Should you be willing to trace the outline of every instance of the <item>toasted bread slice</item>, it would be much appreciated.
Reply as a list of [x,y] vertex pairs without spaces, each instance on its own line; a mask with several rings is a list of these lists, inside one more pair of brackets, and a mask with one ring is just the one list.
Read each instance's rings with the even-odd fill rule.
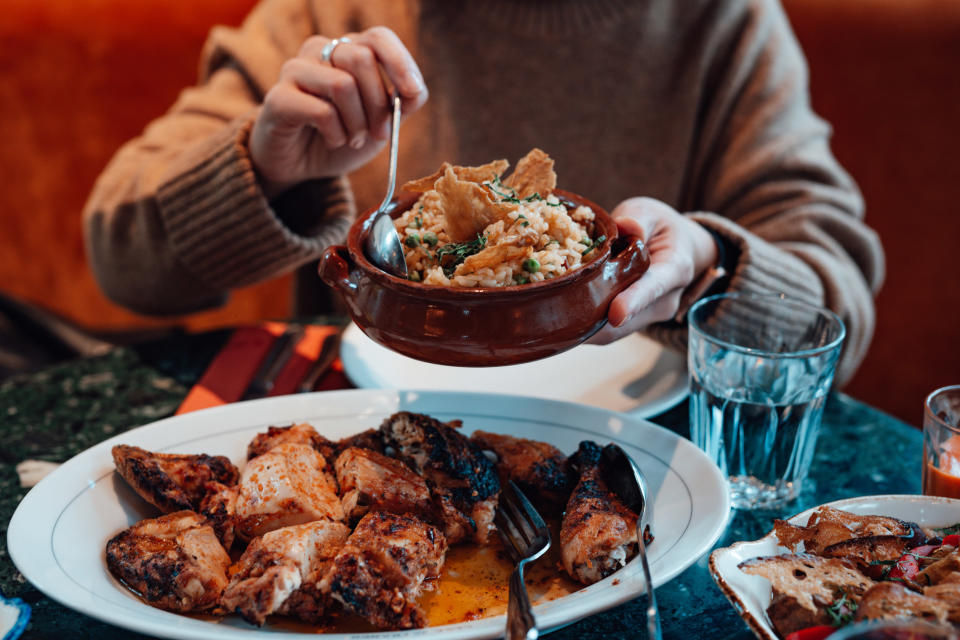
[[855,621],[868,620],[911,619],[917,618],[940,624],[947,624],[950,612],[950,605],[943,600],[913,592],[897,582],[881,582],[870,588],[859,601]]
[[925,586],[941,584],[947,581],[954,581],[960,569],[960,553],[955,551],[934,562],[920,571],[915,580],[919,584]]
[[762,576],[770,581],[774,595],[766,612],[778,634],[785,637],[794,631],[811,626],[831,623],[826,608],[842,595],[854,602],[875,583],[859,572],[853,563],[839,558],[827,558],[801,553],[749,559],[737,566],[747,574]]
[[[922,544],[925,538],[921,529],[914,523],[906,522],[892,517],[854,514],[830,507],[824,506],[817,509],[810,517],[806,526],[796,526],[782,520],[774,521],[774,532],[781,544],[795,551],[800,550],[800,544],[803,543],[803,552],[821,554],[828,548],[848,540],[876,537],[902,537],[906,539],[905,549]],[[863,549],[854,546],[852,555],[857,556],[863,554]]]

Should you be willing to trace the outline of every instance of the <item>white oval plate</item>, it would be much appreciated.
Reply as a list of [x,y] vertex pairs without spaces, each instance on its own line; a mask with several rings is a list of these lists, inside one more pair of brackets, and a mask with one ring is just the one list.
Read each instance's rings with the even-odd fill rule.
[[344,332],[339,354],[346,374],[357,387],[371,389],[408,389],[415,380],[417,388],[444,391],[482,392],[528,396],[581,403],[613,411],[626,412],[639,417],[650,417],[669,409],[688,395],[688,381],[685,356],[637,333],[605,346],[584,344],[557,355],[528,363],[499,367],[454,367],[423,362],[392,351],[370,339],[353,323]]
[[[753,558],[791,552],[785,547],[781,546],[772,531],[773,525],[771,520],[771,532],[759,540],[739,543],[713,551],[710,557],[710,571],[720,588],[756,635],[763,640],[779,640],[766,614],[771,598],[770,583],[764,578],[743,573],[738,567],[741,562]],[[946,527],[960,522],[960,500],[918,495],[878,495],[844,499],[828,503],[828,506],[862,515],[883,515],[917,523],[925,527]],[[820,507],[814,507],[788,519],[792,524],[805,525],[813,511]]]
[[[278,397],[233,404],[177,416],[139,427],[95,446],[70,460],[31,490],[18,507],[8,527],[8,547],[19,570],[41,591],[68,607],[118,626],[163,638],[218,639],[250,638],[261,632],[233,615],[218,621],[199,620],[147,606],[111,577],[105,565],[104,548],[110,536],[155,512],[116,475],[109,449],[120,442],[162,452],[221,454],[242,464],[249,439],[269,426],[307,421],[332,440],[378,426],[385,417],[399,410],[427,413],[441,420],[463,419],[465,432],[482,429],[551,442],[571,454],[583,439],[620,443],[641,465],[652,489],[652,528],[656,538],[649,551],[654,583],[659,586],[676,576],[709,550],[725,528],[730,510],[725,478],[698,448],[671,432],[643,420],[582,405],[511,396],[436,392],[352,390]],[[643,574],[636,559],[614,575],[563,598],[538,605],[535,610],[541,628],[555,628],[629,600],[643,593]],[[376,638],[403,638],[413,634],[452,639],[497,637],[503,634],[505,618],[501,616],[471,622],[404,632],[376,633]],[[331,638],[369,640],[372,634],[329,634]]]

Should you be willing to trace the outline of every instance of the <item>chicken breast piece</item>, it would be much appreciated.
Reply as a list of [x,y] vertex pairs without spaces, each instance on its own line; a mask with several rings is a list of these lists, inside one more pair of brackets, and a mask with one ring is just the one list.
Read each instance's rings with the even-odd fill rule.
[[247,540],[282,527],[325,519],[344,521],[344,513],[337,494],[335,482],[329,474],[326,461],[315,449],[303,444],[286,443],[277,446],[249,461],[243,472],[237,490],[235,505],[235,526],[238,537]]
[[335,463],[336,476],[341,492],[341,502],[348,519],[356,520],[371,510],[388,512],[396,514],[414,514],[431,521],[433,508],[430,492],[424,479],[398,460],[368,449],[352,447],[341,452]]
[[636,536],[635,529],[637,517],[607,486],[602,477],[600,466],[601,449],[596,443],[585,441],[580,443],[575,462],[580,471],[580,478],[568,501],[562,522],[560,536],[562,565],[572,578],[584,584],[591,584],[609,575],[624,565],[636,549]]
[[332,441],[318,433],[312,425],[305,423],[300,423],[284,427],[270,426],[268,431],[255,436],[248,446],[247,456],[249,460],[268,451],[274,447],[286,443],[305,444],[314,448],[329,461],[334,461],[340,452],[350,447],[368,448],[383,453],[383,444],[378,432],[372,429],[350,436],[339,441]]
[[319,623],[323,618],[326,597],[320,591],[319,582],[334,558],[343,546],[350,532],[346,525],[328,520],[322,520],[309,523],[282,528],[267,533],[251,542],[233,569],[233,574],[221,600],[222,606],[230,611],[238,613],[248,622],[261,626],[269,615],[276,613],[293,615],[311,623]]
[[384,512],[371,512],[362,518],[321,581],[321,590],[344,605],[345,609],[363,617],[379,628],[390,629],[422,628],[426,623],[426,616],[417,604],[424,579],[438,577],[445,558],[447,543],[441,531],[414,516],[392,514]]
[[426,479],[443,526],[447,542],[452,544],[469,538],[485,545],[494,529],[493,521],[500,490],[500,485],[493,463],[466,437],[447,424],[442,423],[427,415],[400,411],[386,419],[380,428],[385,444],[395,450],[399,458]]
[[135,446],[117,445],[111,451],[118,472],[139,495],[165,513],[197,509],[207,493],[206,483],[217,482],[227,485],[235,485],[239,475],[237,468],[224,456],[170,454],[156,453]]
[[153,519],[144,520],[125,530],[110,540],[106,546],[106,560],[110,572],[152,606],[181,613],[206,611],[216,606],[227,584],[227,572],[231,560],[211,528],[202,517],[191,511],[180,511]]
[[560,450],[548,443],[484,431],[474,431],[470,440],[479,447],[494,452],[498,459],[496,466],[502,478],[508,478],[514,481],[524,492],[538,503],[562,509],[570,495],[573,485],[574,476],[568,459]]

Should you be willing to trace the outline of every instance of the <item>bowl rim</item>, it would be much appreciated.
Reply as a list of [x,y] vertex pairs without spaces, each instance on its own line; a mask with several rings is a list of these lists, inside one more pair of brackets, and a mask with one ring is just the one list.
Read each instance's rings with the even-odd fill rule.
[[[593,257],[578,268],[557,277],[533,283],[508,285],[501,287],[455,287],[417,282],[392,275],[372,264],[361,249],[363,245],[362,240],[369,231],[370,222],[378,207],[371,207],[359,215],[351,227],[347,238],[346,247],[355,265],[381,284],[395,288],[406,293],[421,295],[428,294],[470,299],[477,298],[489,299],[493,297],[515,297],[518,293],[535,294],[548,293],[555,289],[569,285],[576,280],[585,279],[608,263],[612,250],[612,244],[620,236],[616,223],[606,209],[584,197],[561,189],[553,189],[552,194],[569,203],[588,206],[594,211],[595,215],[606,220],[611,231],[598,249]],[[408,210],[421,197],[419,193],[401,190],[391,201],[389,212],[391,216]]]

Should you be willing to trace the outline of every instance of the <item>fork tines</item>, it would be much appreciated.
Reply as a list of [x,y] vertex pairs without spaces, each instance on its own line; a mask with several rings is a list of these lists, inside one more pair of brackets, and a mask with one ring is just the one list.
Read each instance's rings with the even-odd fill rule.
[[502,488],[499,503],[494,522],[509,548],[516,561],[535,559],[550,547],[550,535],[548,527],[539,513],[513,481],[508,481]]

